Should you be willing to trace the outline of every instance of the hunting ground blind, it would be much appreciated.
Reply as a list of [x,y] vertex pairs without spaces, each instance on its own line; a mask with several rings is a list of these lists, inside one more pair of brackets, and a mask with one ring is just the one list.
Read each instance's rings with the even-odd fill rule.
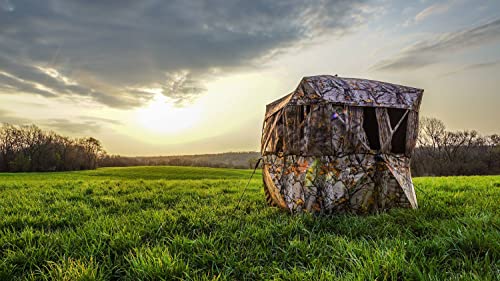
[[303,78],[295,91],[267,106],[263,127],[261,146],[264,186],[268,204],[286,209],[292,212],[301,211],[328,213],[375,213],[396,207],[417,208],[417,202],[410,172],[410,159],[416,143],[418,128],[418,113],[423,93],[422,89],[369,80],[324,75]]

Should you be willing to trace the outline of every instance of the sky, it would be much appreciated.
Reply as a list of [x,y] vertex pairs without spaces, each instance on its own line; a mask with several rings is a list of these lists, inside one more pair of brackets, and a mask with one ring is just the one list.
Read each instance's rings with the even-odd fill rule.
[[449,130],[476,130],[483,134],[500,133],[500,90],[500,0],[409,1],[375,0],[370,1],[326,0],[205,0],[140,1],[124,0],[94,1],[58,0],[36,1],[0,0],[0,122],[15,124],[32,124],[72,137],[92,136],[100,139],[108,153],[124,155],[166,155],[214,153],[233,151],[258,151],[265,105],[293,91],[303,76],[326,74],[377,80],[425,89],[420,115],[442,119]]

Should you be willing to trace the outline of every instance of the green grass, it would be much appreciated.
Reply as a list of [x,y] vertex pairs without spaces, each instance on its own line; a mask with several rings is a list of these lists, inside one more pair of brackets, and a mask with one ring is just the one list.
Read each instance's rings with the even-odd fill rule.
[[176,167],[135,167],[131,168],[110,168],[80,172],[21,174],[0,174],[0,280],[32,279],[39,280],[163,280],[182,279],[205,280],[224,279],[351,280],[439,280],[447,279],[475,280],[497,280],[500,273],[500,176],[478,177],[415,178],[420,209],[416,210],[395,210],[380,215],[320,217],[308,214],[291,215],[265,205],[260,173],[255,175],[239,209],[233,210],[251,171],[245,170]]

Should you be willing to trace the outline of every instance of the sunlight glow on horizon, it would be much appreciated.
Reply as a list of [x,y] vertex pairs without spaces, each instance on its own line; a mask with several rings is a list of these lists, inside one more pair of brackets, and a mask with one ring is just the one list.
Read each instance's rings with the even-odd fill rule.
[[177,107],[166,97],[161,94],[157,94],[147,106],[137,109],[136,114],[138,122],[142,127],[153,133],[162,135],[175,134],[181,133],[182,131],[189,130],[200,122],[202,113],[200,106],[195,104],[184,107]]

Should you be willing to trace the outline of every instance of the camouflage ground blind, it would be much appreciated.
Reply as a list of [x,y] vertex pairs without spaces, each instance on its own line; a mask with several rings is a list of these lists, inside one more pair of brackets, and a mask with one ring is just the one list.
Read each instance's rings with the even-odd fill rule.
[[304,211],[327,213],[375,213],[396,207],[417,208],[417,202],[410,172],[410,158],[416,143],[418,128],[418,114],[423,90],[384,82],[324,75],[303,78],[294,92],[268,105],[263,126],[261,149],[263,157],[263,175],[266,195],[268,203],[288,210],[292,212]]

